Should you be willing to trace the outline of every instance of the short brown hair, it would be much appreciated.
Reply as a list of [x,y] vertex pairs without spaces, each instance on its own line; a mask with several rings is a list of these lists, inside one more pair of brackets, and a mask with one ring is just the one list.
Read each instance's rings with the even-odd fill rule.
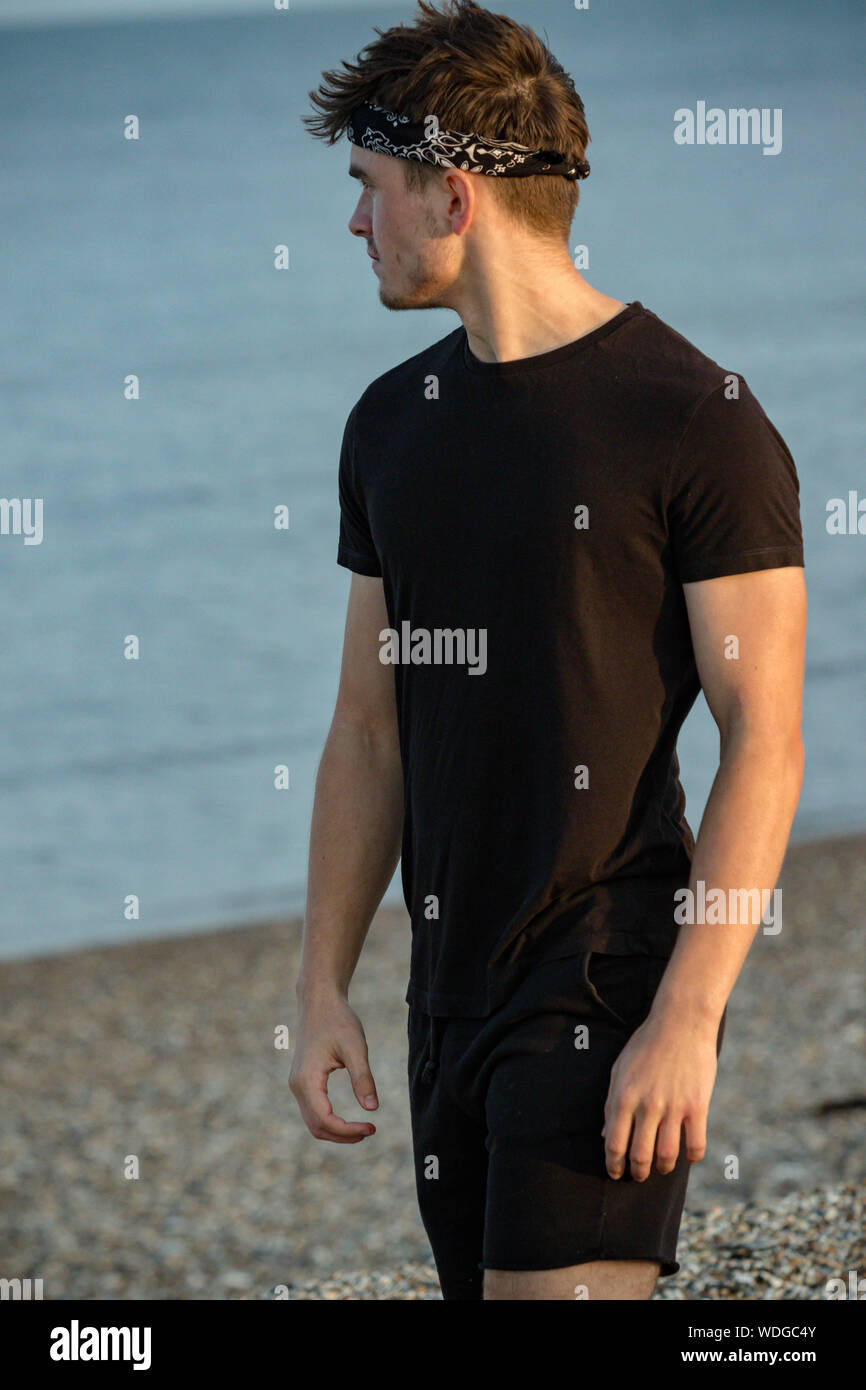
[[[415,24],[375,30],[379,38],[364,47],[353,64],[344,60],[341,68],[324,72],[318,90],[308,94],[318,113],[302,118],[310,133],[334,144],[345,132],[352,112],[361,104],[371,101],[420,122],[433,113],[442,128],[517,142],[536,148],[557,148],[569,156],[583,158],[590,139],[582,102],[570,77],[530,27],[487,10],[472,0],[446,0],[442,10],[425,0],[419,0]],[[567,239],[579,198],[578,183],[561,176],[535,175],[522,178],[493,178],[496,194],[514,217],[544,235]],[[437,166],[404,159],[407,187],[421,188],[442,172]]]

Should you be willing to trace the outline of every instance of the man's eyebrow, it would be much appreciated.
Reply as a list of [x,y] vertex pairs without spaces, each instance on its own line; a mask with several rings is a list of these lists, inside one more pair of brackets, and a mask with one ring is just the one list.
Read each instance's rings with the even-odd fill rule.
[[368,172],[355,163],[351,163],[348,172],[350,177],[363,180],[364,179],[370,180],[370,176]]

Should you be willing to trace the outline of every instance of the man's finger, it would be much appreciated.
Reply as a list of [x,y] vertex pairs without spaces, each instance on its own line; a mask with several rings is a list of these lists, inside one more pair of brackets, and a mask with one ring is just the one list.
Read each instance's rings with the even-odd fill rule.
[[676,1165],[679,1156],[682,1134],[682,1123],[680,1115],[666,1115],[659,1129],[658,1135],[656,1157],[656,1168],[659,1173],[666,1174],[672,1171]]
[[304,1120],[314,1138],[341,1143],[356,1143],[374,1133],[376,1127],[369,1122],[346,1121],[334,1113],[327,1091],[327,1073],[322,1073],[318,1076],[307,1080],[300,1079],[298,1098]]
[[625,1160],[633,1118],[632,1108],[620,1101],[613,1105],[606,1125],[605,1150],[605,1162],[609,1177],[616,1179],[622,1176],[625,1168]]
[[645,1180],[651,1172],[658,1128],[661,1116],[656,1112],[642,1112],[636,1118],[634,1132],[629,1151],[630,1169],[632,1177],[639,1182]]
[[358,1143],[375,1132],[375,1127],[365,1122],[346,1121],[332,1112],[332,1113],[308,1126],[312,1135],[319,1140],[348,1144]]
[[685,1132],[687,1156],[690,1162],[698,1162],[704,1158],[706,1151],[706,1114],[700,1116],[688,1114],[685,1118]]
[[366,1109],[375,1109],[378,1105],[378,1099],[374,1080],[370,1070],[367,1052],[365,1048],[346,1053],[344,1060],[348,1071],[355,1096],[359,1103]]

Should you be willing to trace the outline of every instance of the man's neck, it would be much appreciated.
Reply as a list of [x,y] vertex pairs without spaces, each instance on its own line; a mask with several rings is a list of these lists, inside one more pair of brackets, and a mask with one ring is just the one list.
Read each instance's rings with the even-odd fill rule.
[[603,325],[626,307],[623,302],[601,293],[588,284],[566,257],[552,265],[528,265],[526,273],[513,271],[513,259],[509,268],[487,264],[464,276],[451,305],[460,316],[466,329],[469,349],[480,360],[486,362],[504,362],[532,357],[565,345]]

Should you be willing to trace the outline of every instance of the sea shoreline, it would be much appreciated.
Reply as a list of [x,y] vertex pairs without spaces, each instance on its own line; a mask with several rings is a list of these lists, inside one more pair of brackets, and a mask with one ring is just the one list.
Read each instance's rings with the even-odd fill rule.
[[[290,911],[284,914],[271,914],[223,923],[206,922],[175,931],[156,932],[136,939],[88,942],[7,956],[0,955],[0,972],[4,967],[36,962],[72,958],[93,952],[134,951],[175,941],[198,940],[208,936],[221,937],[230,933],[243,933],[285,927],[290,930],[301,930],[303,916],[302,911]],[[859,844],[866,862],[866,830],[794,841],[789,845],[787,859],[802,852],[835,852],[837,847],[844,852]],[[409,922],[403,902],[384,903],[377,911],[377,919],[393,918],[395,922]]]

